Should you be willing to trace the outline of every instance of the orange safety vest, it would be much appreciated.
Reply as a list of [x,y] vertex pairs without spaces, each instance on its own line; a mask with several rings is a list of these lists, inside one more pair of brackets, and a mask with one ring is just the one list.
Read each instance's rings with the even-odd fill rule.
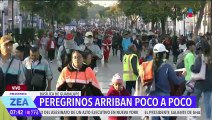
[[95,74],[91,68],[89,67],[86,68],[85,71],[75,71],[71,72],[66,66],[62,71],[59,77],[57,82],[56,89],[58,89],[62,84],[66,82],[67,83],[75,83],[88,84],[90,81],[92,84],[92,85],[99,89],[100,89],[100,85],[97,79],[96,78]]
[[139,76],[140,76],[142,81],[142,85],[144,86],[152,82],[153,80],[153,71],[154,73],[153,68],[153,60],[151,61],[143,62],[139,67]]

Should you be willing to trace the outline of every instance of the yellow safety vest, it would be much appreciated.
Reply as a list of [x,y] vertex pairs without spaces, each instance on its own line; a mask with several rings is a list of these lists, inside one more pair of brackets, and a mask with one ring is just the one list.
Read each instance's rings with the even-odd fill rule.
[[14,117],[10,116],[10,115],[4,105],[2,101],[0,99],[0,120],[16,120],[16,117]]
[[[128,54],[130,55],[125,54],[123,58],[123,80],[126,81],[136,81],[137,77],[134,73],[132,67],[131,63],[131,59],[135,56],[137,57],[137,55],[135,54]],[[137,70],[139,68],[139,64],[137,61]],[[137,60],[138,62],[138,57]]]

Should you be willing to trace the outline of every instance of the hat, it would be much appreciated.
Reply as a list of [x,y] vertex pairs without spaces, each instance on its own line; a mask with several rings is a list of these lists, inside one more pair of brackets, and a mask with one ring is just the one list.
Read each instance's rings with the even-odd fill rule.
[[66,35],[66,40],[73,40],[74,36],[70,33]]
[[89,32],[86,32],[85,36],[88,37],[89,36],[93,36],[93,34],[90,30]]
[[3,35],[5,36],[2,36],[0,40],[0,44],[5,43],[13,43],[11,44],[16,43],[12,40],[12,36],[8,35]]
[[168,51],[163,44],[159,43],[155,45],[153,49],[154,54],[155,53],[164,52],[168,52]]
[[121,77],[119,73],[117,73],[113,76],[112,80],[112,83],[119,83],[123,84],[123,79]]

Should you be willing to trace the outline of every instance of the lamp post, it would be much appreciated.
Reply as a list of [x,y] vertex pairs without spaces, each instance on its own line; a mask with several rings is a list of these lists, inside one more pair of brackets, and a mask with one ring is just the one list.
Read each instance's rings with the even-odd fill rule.
[[5,23],[4,25],[5,21],[5,13],[3,9],[2,14],[2,35],[5,35]]
[[174,37],[176,34],[176,22],[177,14],[176,16],[177,9],[175,4],[174,6],[174,10],[173,8],[174,12],[174,26],[173,30],[174,32]]
[[22,32],[22,14],[20,14],[19,17],[19,33],[21,36]]
[[14,31],[14,0],[12,0],[12,34]]

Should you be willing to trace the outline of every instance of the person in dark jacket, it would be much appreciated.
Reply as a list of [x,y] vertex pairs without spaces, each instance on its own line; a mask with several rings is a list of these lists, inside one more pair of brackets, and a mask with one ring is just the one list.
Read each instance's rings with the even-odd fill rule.
[[[130,96],[130,94],[125,88],[123,85],[123,80],[120,75],[120,74],[117,73],[113,76],[112,81],[113,85],[111,86],[106,96]],[[127,117],[121,116],[110,116],[109,115],[108,120],[127,120]]]
[[[149,94],[149,96],[170,96],[171,90],[170,82],[171,83],[173,83],[175,85],[179,85],[185,82],[185,78],[182,76],[177,76],[176,73],[170,64],[166,63],[164,60],[166,52],[168,52],[168,51],[163,44],[159,43],[155,45],[153,49],[153,63],[154,67],[153,72],[153,81],[148,90]],[[165,116],[150,116],[150,119],[153,120],[158,120],[160,119],[165,120],[169,120],[169,117]]]
[[173,39],[172,49],[173,59],[174,64],[176,64],[178,55],[179,55],[179,45],[177,41],[177,36],[174,36]]
[[122,63],[123,55],[123,51],[122,42],[123,38],[120,34],[119,32],[118,35],[118,48],[120,51],[120,60]]
[[140,58],[142,50],[142,44],[139,38],[139,35],[136,35],[135,39],[133,41],[134,46],[135,45],[137,49],[137,53],[136,53],[138,57],[139,58]]
[[[211,50],[210,45],[206,42],[205,41],[202,45],[202,48],[200,49],[202,52],[204,57],[204,61],[206,65],[205,78],[205,80],[200,80],[196,81],[194,88],[194,92],[191,94],[197,97],[196,98],[197,108],[199,105],[199,101],[201,97],[202,92],[203,94],[203,103],[205,111],[206,117],[206,119],[204,120],[210,120],[212,119],[211,114],[211,104],[210,100],[212,92],[212,65]],[[199,73],[202,65],[202,57],[201,53],[196,59],[194,64],[191,67],[191,71],[194,73]]]

